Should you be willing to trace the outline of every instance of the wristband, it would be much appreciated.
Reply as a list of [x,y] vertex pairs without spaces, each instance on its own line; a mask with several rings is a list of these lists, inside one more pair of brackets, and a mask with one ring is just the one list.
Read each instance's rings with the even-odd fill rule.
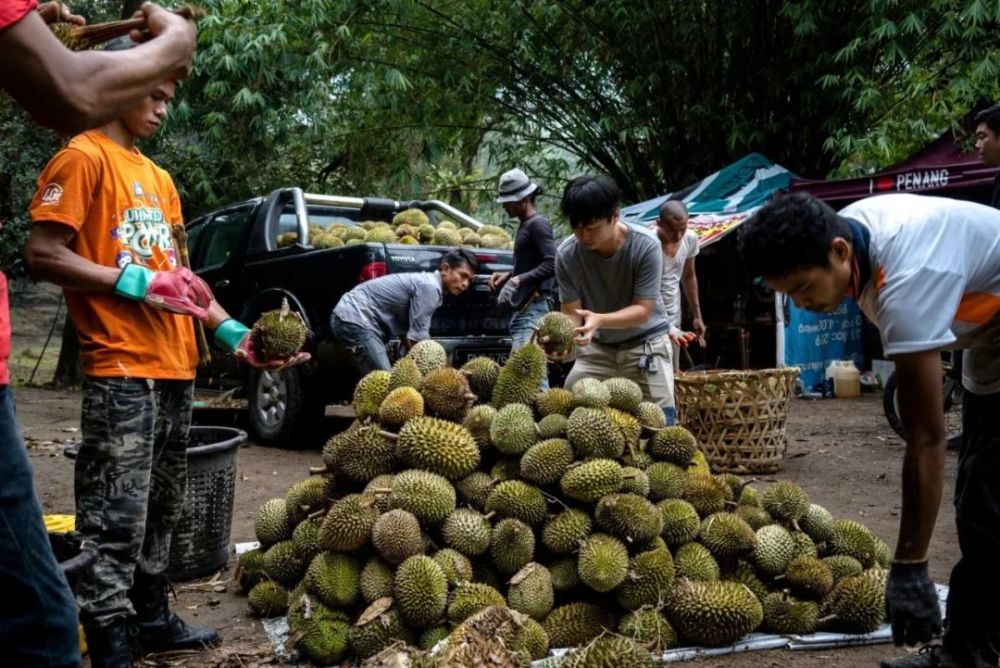
[[245,325],[234,319],[230,318],[221,323],[214,332],[214,341],[230,352],[235,352],[250,330]]
[[155,272],[138,264],[130,263],[123,268],[114,286],[114,293],[119,296],[139,301],[144,301],[150,286],[155,276]]

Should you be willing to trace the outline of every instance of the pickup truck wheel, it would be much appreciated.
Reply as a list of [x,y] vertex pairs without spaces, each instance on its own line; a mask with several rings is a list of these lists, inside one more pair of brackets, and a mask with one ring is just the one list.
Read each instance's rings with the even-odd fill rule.
[[324,412],[324,406],[308,398],[305,378],[299,368],[293,367],[279,371],[252,370],[249,380],[249,420],[252,431],[258,442],[289,447],[303,445],[305,440],[316,431]]

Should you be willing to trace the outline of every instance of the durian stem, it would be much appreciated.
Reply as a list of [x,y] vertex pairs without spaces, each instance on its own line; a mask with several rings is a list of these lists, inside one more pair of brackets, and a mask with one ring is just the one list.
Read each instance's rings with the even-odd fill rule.
[[309,467],[309,475],[321,475],[326,474],[332,472],[330,469],[325,466],[321,467]]
[[817,620],[817,624],[825,624],[834,621],[838,618],[835,614],[831,614],[824,617],[822,617]]
[[323,508],[313,512],[307,515],[307,519],[314,519],[319,517],[323,517],[327,513],[327,509]]
[[390,494],[393,490],[390,488],[375,488],[366,490],[366,492],[374,494]]
[[790,521],[790,523],[794,530],[798,532],[799,531],[801,531],[800,526],[799,528],[798,520],[794,519]]
[[379,435],[389,440],[393,441],[397,441],[399,438],[399,434],[383,430],[379,430]]

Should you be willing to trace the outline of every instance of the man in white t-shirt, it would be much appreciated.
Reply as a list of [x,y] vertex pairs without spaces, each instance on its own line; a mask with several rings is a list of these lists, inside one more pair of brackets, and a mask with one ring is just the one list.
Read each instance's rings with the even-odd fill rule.
[[887,583],[886,606],[896,644],[927,643],[942,627],[936,591],[927,571],[927,552],[942,494],[946,444],[942,392],[941,349],[964,349],[963,433],[955,492],[956,520],[961,556],[951,574],[944,642],[922,653],[883,660],[883,668],[976,668],[1000,665],[1000,417],[1000,211],[976,203],[906,194],[891,194],[860,200],[837,213],[808,194],[794,193],[771,202],[745,224],[741,234],[742,253],[749,270],[808,310],[833,311],[845,295],[855,299],[868,318],[879,328],[886,354],[895,362],[900,412],[908,438],[903,466],[902,501],[899,536]]
[[652,227],[656,233],[663,251],[663,265],[661,281],[661,291],[668,321],[672,327],[670,335],[673,349],[673,367],[675,372],[679,371],[680,327],[683,312],[679,287],[683,285],[684,294],[693,314],[692,330],[699,337],[703,337],[706,330],[701,314],[695,265],[695,259],[699,251],[699,242],[694,232],[688,229],[689,214],[686,205],[680,200],[668,200],[661,205],[657,221]]

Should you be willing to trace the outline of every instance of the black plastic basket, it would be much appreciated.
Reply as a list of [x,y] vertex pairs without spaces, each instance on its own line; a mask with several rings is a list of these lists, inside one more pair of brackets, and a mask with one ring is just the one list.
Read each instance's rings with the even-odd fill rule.
[[[184,507],[179,522],[172,535],[168,576],[175,582],[188,580],[214,572],[225,566],[228,561],[236,478],[236,456],[239,446],[247,441],[246,432],[235,428],[214,426],[192,426],[190,432],[190,439],[187,455],[187,483]],[[65,447],[64,454],[74,460],[79,449],[79,442]]]

